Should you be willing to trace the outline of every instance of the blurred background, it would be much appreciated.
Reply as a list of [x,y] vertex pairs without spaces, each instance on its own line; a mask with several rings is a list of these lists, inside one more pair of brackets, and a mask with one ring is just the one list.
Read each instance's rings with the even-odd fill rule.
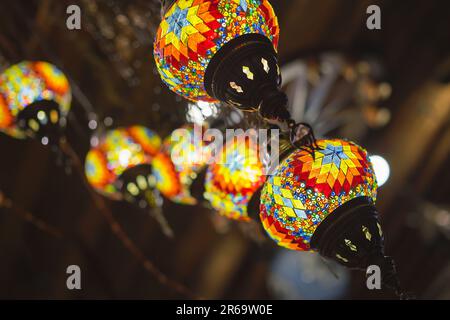
[[[396,260],[402,285],[421,299],[450,299],[450,7],[448,1],[301,0],[281,1],[272,0],[281,28],[279,52],[285,89],[290,98],[291,111],[296,118],[312,123],[320,136],[346,137],[352,139],[386,160],[388,165],[379,167],[388,181],[379,189],[378,204],[386,236],[386,252]],[[161,3],[155,0],[117,1],[113,0],[97,1],[0,1],[0,69],[23,60],[45,60],[58,66],[70,78],[74,97],[72,111],[68,124],[68,138],[82,160],[102,127],[141,124],[154,130],[164,137],[187,121],[200,121],[208,117],[222,117],[240,126],[249,126],[254,120],[245,115],[236,114],[227,106],[201,114],[196,108],[169,91],[161,82],[152,57],[152,42],[160,17]],[[0,298],[125,298],[184,298],[158,282],[129,254],[111,232],[108,225],[97,211],[77,174],[68,175],[55,163],[53,154],[35,140],[17,140],[0,134],[0,191],[17,206],[56,227],[65,235],[59,239],[42,232],[6,207],[0,208]],[[396,298],[391,292],[370,291],[366,289],[364,275],[325,262],[316,255],[287,251],[271,242],[257,243],[234,222],[219,229],[210,209],[199,206],[191,207],[165,202],[164,212],[175,232],[174,240],[164,237],[154,220],[124,202],[107,201],[108,205],[131,237],[159,269],[205,298],[258,299],[361,299]],[[72,264],[79,265],[82,271],[82,291],[66,289],[66,267]],[[81,9],[81,30],[67,30],[66,25],[66,7],[77,3]],[[381,30],[368,30],[366,9],[371,3],[381,7]]]

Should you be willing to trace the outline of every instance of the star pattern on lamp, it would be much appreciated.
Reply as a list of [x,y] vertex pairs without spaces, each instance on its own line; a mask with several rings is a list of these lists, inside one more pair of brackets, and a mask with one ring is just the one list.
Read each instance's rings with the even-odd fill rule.
[[184,28],[188,26],[191,26],[191,24],[187,19],[188,9],[181,9],[177,6],[175,6],[175,9],[172,15],[167,18],[168,26],[169,26],[167,32],[168,33],[173,32],[176,36],[177,38],[181,38],[181,34]]
[[303,154],[288,160],[292,162],[292,166],[296,168],[295,173],[300,179],[305,181],[307,186],[313,186],[328,196],[334,191],[336,195],[343,189],[346,193],[354,186],[361,182],[364,175],[364,171],[367,170],[367,165],[362,161],[364,157],[360,149],[351,144],[342,145],[331,140],[326,143],[322,143],[319,149],[314,152],[314,160],[310,154]]
[[227,163],[229,163],[228,170],[231,172],[239,171],[243,169],[243,158],[241,154],[239,154],[235,149],[232,153],[227,156]]
[[324,157],[322,163],[324,164],[333,163],[336,168],[340,167],[341,160],[348,159],[348,156],[343,152],[343,148],[344,147],[340,146],[327,145],[325,149],[321,152],[322,151],[317,151],[320,153],[324,155]]

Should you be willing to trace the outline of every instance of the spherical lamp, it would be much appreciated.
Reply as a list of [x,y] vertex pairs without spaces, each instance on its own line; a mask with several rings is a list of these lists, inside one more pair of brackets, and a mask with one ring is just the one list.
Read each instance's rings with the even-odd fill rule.
[[338,139],[331,140],[318,140],[316,149],[311,152],[299,149],[292,151],[279,165],[266,182],[261,193],[260,217],[263,225],[269,236],[279,245],[290,249],[304,251],[317,251],[322,255],[351,268],[359,268],[364,270],[370,265],[377,265],[382,269],[382,282],[400,292],[398,281],[392,259],[384,255],[383,233],[375,206],[377,191],[377,184],[374,171],[366,151],[355,143]]
[[286,96],[278,90],[281,81],[277,58],[277,50],[279,35],[279,28],[277,18],[270,3],[266,0],[179,0],[174,2],[164,16],[157,33],[154,45],[154,55],[157,67],[162,79],[172,91],[190,100],[197,101],[212,101],[221,100],[244,110],[258,110],[262,116],[272,119],[288,120],[289,115],[285,108],[287,101]]
[[24,61],[7,68],[0,76],[0,130],[11,136],[18,138],[24,138],[27,136],[39,139],[44,144],[57,144],[62,134],[62,127],[64,127],[66,122],[66,117],[70,109],[71,97],[71,92],[69,82],[63,73],[55,66],[46,62],[39,61],[35,62],[28,61]]
[[163,218],[160,209],[162,205],[162,198],[156,187],[156,183],[151,164],[153,158],[157,153],[161,145],[161,138],[151,130],[142,126],[131,126],[110,130],[100,139],[99,143],[88,152],[85,163],[85,173],[88,181],[96,191],[113,200],[126,200],[143,209],[150,208],[152,213],[161,225],[165,233],[170,236],[172,232]]
[[205,126],[194,125],[190,124],[174,131],[171,136],[167,137],[164,142],[160,152],[153,159],[152,164],[157,187],[163,195],[173,202],[189,205],[194,205],[199,202],[191,193],[192,184],[206,168],[210,153],[209,142],[205,140],[204,136],[205,130]]
[[206,175],[204,196],[210,203],[213,208],[221,215],[231,219],[247,221],[250,220],[248,209],[248,204],[257,191],[261,188],[265,181],[264,166],[260,158],[260,154],[258,144],[253,135],[244,135],[230,138],[217,155],[214,161],[208,166]]

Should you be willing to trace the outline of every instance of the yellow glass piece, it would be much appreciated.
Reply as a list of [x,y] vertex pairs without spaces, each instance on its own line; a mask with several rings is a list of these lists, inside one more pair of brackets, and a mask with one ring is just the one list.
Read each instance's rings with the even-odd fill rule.
[[346,163],[342,161],[340,165],[340,169],[345,175],[347,172],[348,167]]
[[330,172],[335,179],[337,178],[339,173],[339,169],[337,168],[335,164],[334,163],[331,167]]
[[147,189],[148,185],[147,186],[147,182],[144,176],[139,175],[136,179],[138,185],[141,190],[143,190]]
[[156,179],[153,175],[149,175],[147,179],[148,185],[152,187],[156,185]]
[[362,226],[362,230],[365,236],[368,241],[371,241],[371,238],[372,236],[369,230],[366,226]]
[[349,249],[356,252],[357,250],[357,248],[350,240],[346,239],[344,241],[347,247],[351,248]]
[[306,209],[302,202],[300,200],[296,199],[292,199],[291,201],[293,204],[294,208],[302,210],[305,210]]
[[38,121],[39,119],[41,122],[45,120],[46,119],[46,115],[44,111],[40,110],[37,114]]
[[268,184],[267,186],[267,190],[268,194],[272,194],[273,192],[272,184]]
[[39,123],[34,119],[30,119],[28,122],[29,127],[34,131],[36,132],[38,131],[40,126],[39,127]]
[[283,211],[286,212],[284,213],[290,217],[296,217],[296,215],[293,209],[289,207],[283,207]]
[[59,118],[58,112],[56,110],[52,110],[50,113],[50,121],[54,124],[56,124],[58,122]]
[[293,196],[290,190],[286,189],[281,189],[281,193],[283,197],[291,199],[292,197],[293,199]]
[[234,89],[239,93],[243,93],[242,87],[238,85],[234,82],[230,82],[230,87]]
[[132,182],[127,185],[127,189],[130,193],[131,195],[136,196],[139,194],[139,190],[137,186],[133,183]]
[[274,198],[276,203],[280,205],[283,205],[284,204],[283,200],[281,196],[277,194],[274,194]]
[[351,159],[345,159],[344,161],[347,165],[349,168],[354,168],[356,167],[354,163]]
[[338,254],[336,254],[336,257],[341,260],[345,262],[349,262],[347,261],[349,260],[343,257]]
[[180,7],[178,8],[184,9],[188,8],[192,6],[193,0],[179,0],[176,4]]
[[254,78],[254,75],[249,68],[250,67],[245,66],[244,65],[242,69],[244,73],[245,75],[246,73],[247,78],[251,80],[255,79]]
[[193,26],[203,23],[203,20],[198,17],[197,14],[199,6],[194,6],[196,7],[191,7],[188,11],[187,18],[188,22],[190,22]]
[[384,236],[383,235],[381,227],[379,223],[377,223],[377,225],[380,237]]
[[266,73],[269,73],[270,68],[268,64],[268,61],[266,59],[263,58],[262,57],[261,62]]
[[273,184],[276,186],[280,186],[281,184],[281,178],[277,176],[276,175],[273,179]]

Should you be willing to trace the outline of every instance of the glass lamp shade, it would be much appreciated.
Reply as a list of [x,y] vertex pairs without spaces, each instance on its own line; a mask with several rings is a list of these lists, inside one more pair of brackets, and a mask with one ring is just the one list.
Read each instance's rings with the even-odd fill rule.
[[194,181],[206,167],[207,162],[211,153],[208,141],[204,139],[204,127],[197,125],[186,125],[181,128],[174,131],[171,136],[167,137],[164,141],[161,151],[154,158],[152,162],[157,187],[163,195],[173,202],[189,205],[196,205],[198,200],[191,195],[191,187]]
[[272,239],[279,245],[293,250],[314,251],[347,267],[366,271],[369,266],[375,265],[380,268],[382,285],[393,289],[400,298],[409,298],[408,294],[402,291],[393,259],[384,255],[384,236],[375,205],[377,190],[377,183],[373,167],[365,150],[352,142],[337,139],[317,141],[317,148],[310,150],[296,149],[281,161],[274,173],[267,180],[261,193],[260,216],[264,228]]
[[318,226],[338,208],[353,199],[360,197],[366,198],[371,203],[375,203],[377,191],[377,185],[374,172],[365,150],[352,142],[337,139],[333,140],[318,140],[317,144],[320,149],[316,149],[313,155],[303,150],[295,150],[281,162],[273,174],[267,180],[262,191],[261,197],[260,216],[265,229],[268,233],[279,245],[290,249],[306,251],[312,250],[311,245],[311,240]]
[[224,216],[231,219],[247,221],[250,220],[247,207],[253,195],[261,188],[265,181],[264,166],[261,161],[257,141],[250,136],[246,135],[235,137],[226,143],[222,149],[217,154],[214,162],[208,166],[205,182],[205,191],[204,196],[210,203],[212,207],[218,211],[220,215]]
[[56,67],[49,63],[40,61],[36,62],[24,61],[7,68],[0,76],[0,130],[13,137],[18,138],[24,138],[28,136],[41,138],[45,137],[51,141],[59,137],[61,128],[66,123],[61,121],[66,117],[70,109],[71,97],[71,92],[69,82],[63,73]]
[[85,172],[88,182],[100,193],[112,199],[120,200],[125,199],[131,202],[145,202],[149,205],[156,206],[159,202],[155,179],[152,173],[151,162],[153,158],[157,153],[161,145],[161,140],[159,136],[151,130],[142,126],[132,126],[125,128],[119,128],[108,131],[100,141],[98,145],[90,150],[87,155],[85,163]]
[[[276,51],[279,35],[279,28],[276,16],[268,0],[179,0],[174,2],[165,15],[158,29],[154,45],[154,56],[158,70],[162,79],[172,91],[192,101],[227,101],[236,105],[250,102],[237,98],[248,94],[242,94],[248,82],[259,83],[258,78],[267,78],[270,73],[275,86],[278,78],[276,59]],[[239,61],[247,61],[245,67],[240,64],[236,65],[239,76],[244,76],[241,83],[229,81],[228,77],[221,81],[225,87],[216,91],[217,83],[215,74],[219,73],[230,52],[234,50],[233,57],[238,58],[235,53],[237,47],[244,47],[243,51],[238,50]],[[252,53],[255,58],[253,62],[247,60]],[[226,64],[230,72],[234,65]],[[254,56],[255,52],[259,52],[260,56]]]

